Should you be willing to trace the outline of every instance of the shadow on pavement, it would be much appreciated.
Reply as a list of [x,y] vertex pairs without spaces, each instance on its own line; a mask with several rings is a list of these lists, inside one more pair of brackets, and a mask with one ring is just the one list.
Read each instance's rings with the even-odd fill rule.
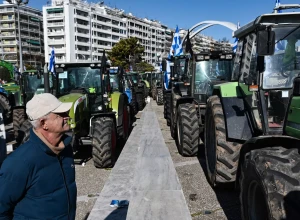
[[128,206],[126,207],[124,207],[116,209],[107,216],[104,220],[126,220],[127,215],[128,211]]
[[[240,220],[241,218],[241,214],[239,196],[239,192],[235,191],[232,189],[226,189],[226,185],[224,185],[224,189],[219,189],[221,188],[215,189],[213,187],[213,189],[222,208],[228,220]],[[205,174],[205,175],[207,179],[207,169],[205,157],[205,149],[202,143],[201,145],[199,145],[197,158]]]

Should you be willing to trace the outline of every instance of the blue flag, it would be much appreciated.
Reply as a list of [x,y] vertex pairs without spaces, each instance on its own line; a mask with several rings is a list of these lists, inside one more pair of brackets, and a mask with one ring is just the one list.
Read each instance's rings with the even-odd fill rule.
[[49,62],[48,71],[53,73],[55,76],[55,54],[54,47],[52,47],[51,54]]
[[[232,49],[235,54],[237,50],[238,38],[235,38],[234,44]],[[240,28],[240,24],[238,21],[237,29],[239,29]]]

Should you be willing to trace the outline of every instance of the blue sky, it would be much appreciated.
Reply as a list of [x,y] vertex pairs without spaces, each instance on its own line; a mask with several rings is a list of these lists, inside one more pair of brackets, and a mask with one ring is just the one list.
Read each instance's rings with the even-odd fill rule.
[[[205,1],[201,0],[105,0],[105,4],[116,8],[124,9],[126,13],[130,12],[134,15],[142,18],[146,17],[150,19],[155,19],[161,21],[161,23],[175,29],[177,24],[179,28],[188,29],[197,23],[206,20],[221,20],[231,22],[236,24],[240,21],[241,26],[253,20],[262,13],[271,13],[275,5],[275,0],[215,0],[209,0]],[[234,39],[232,39],[232,33],[229,29],[219,26],[214,26],[202,32],[203,34],[211,36],[215,39],[221,39],[225,37],[233,43]],[[45,6],[48,0],[29,0],[29,6],[41,9],[44,4]],[[292,0],[281,0],[281,4],[300,4],[300,1]],[[88,0],[88,2],[100,2],[100,0]]]

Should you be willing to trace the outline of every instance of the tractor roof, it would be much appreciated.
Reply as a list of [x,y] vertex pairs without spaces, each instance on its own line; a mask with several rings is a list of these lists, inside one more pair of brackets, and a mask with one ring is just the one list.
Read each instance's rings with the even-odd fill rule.
[[282,24],[299,24],[300,26],[300,13],[298,12],[291,12],[287,13],[278,13],[266,14],[259,16],[253,21],[250,22],[242,27],[233,32],[233,37],[240,38],[254,31],[258,26],[263,25],[270,25],[277,24],[275,25]]

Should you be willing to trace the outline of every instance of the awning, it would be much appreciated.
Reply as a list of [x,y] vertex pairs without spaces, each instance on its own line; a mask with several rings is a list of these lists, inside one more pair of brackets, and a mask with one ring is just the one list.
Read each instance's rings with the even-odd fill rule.
[[41,21],[39,19],[34,17],[30,17],[31,20],[36,21]]
[[27,42],[32,44],[39,45],[40,45],[40,42],[39,41],[31,40],[27,40]]
[[63,12],[63,8],[50,8],[46,10],[48,11],[46,12]]

